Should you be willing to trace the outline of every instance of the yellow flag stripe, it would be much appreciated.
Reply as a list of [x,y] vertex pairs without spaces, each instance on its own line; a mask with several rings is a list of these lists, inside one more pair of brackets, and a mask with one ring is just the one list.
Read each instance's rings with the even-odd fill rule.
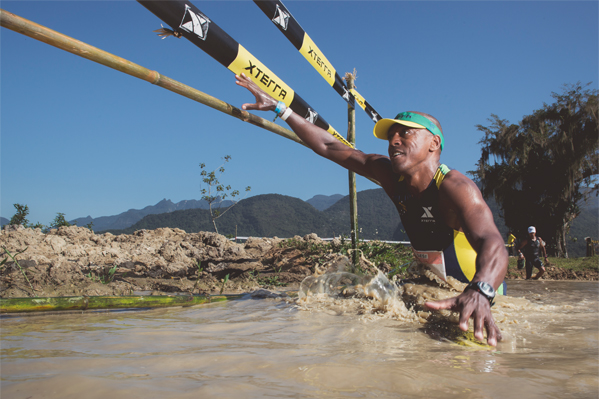
[[356,90],[352,88],[350,91],[354,97],[356,101],[364,111],[365,109],[365,100]]
[[238,55],[227,68],[239,76],[242,73],[251,78],[254,83],[255,83],[274,98],[279,101],[283,101],[288,107],[293,100],[295,94],[293,90],[241,45],[239,43],[239,48]]
[[302,44],[302,46],[299,51],[306,59],[321,75],[332,87],[335,82],[335,77],[336,71],[332,65],[308,35],[308,34],[304,32],[304,38]]

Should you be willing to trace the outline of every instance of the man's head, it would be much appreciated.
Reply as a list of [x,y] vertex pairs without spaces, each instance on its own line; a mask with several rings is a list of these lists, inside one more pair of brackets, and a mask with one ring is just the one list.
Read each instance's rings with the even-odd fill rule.
[[441,141],[440,148],[442,151],[444,147],[444,138],[441,126],[437,119],[428,114],[413,111],[403,112],[396,115],[395,119],[380,119],[375,125],[373,132],[376,138],[388,140],[388,130],[395,124],[399,124],[413,128],[425,129],[434,135],[439,137]]
[[530,237],[534,237],[536,234],[536,228],[534,226],[530,226],[528,229],[528,232]]
[[411,111],[398,114],[395,119],[383,119],[378,121],[373,131],[375,136],[388,141],[388,151],[394,173],[402,174],[419,171],[422,165],[432,165],[437,166],[443,144],[443,135],[438,121],[430,115]]

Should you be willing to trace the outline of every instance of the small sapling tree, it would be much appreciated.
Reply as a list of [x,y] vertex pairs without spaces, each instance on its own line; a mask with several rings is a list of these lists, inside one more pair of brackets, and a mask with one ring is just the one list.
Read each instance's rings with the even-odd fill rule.
[[29,209],[27,205],[13,204],[16,210],[16,212],[11,219],[7,225],[22,225],[26,228],[34,228],[32,229],[39,228],[43,229],[46,227],[39,223],[33,224],[29,223],[27,217],[29,213]]
[[48,228],[48,230],[53,229],[58,229],[59,227],[76,225],[76,223],[71,224],[64,218],[65,214],[59,212]]
[[[204,186],[201,190],[202,195],[201,199],[207,201],[209,205],[209,211],[214,228],[216,233],[218,233],[216,219],[224,215],[229,210],[239,202],[242,198],[235,200],[241,193],[237,190],[231,191],[231,185],[226,186],[220,183],[219,179],[225,171],[224,164],[230,161],[231,157],[232,156],[228,155],[223,158],[223,164],[215,170],[210,172],[206,170],[206,166],[204,163],[200,163],[202,182]],[[223,201],[230,196],[232,204],[222,211]],[[251,187],[249,186],[245,188],[246,195],[251,190]]]
[[27,205],[23,205],[16,203],[18,204],[13,204],[16,210],[16,211],[15,215],[13,215],[9,223],[11,225],[22,225],[25,227],[27,227],[29,223],[27,216],[29,214],[29,210]]

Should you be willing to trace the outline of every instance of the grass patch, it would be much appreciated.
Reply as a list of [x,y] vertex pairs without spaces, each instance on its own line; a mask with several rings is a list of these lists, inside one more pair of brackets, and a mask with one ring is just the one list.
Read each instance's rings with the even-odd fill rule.
[[411,261],[413,260],[413,252],[409,247],[399,244],[390,244],[378,241],[370,241],[368,242],[361,242],[358,244],[358,248],[368,260],[378,266],[379,265],[385,264],[391,267],[396,267]]
[[[367,259],[382,270],[386,272],[413,260],[413,254],[411,248],[400,244],[391,244],[378,241],[369,241],[367,242],[359,241],[357,247],[360,253]],[[332,252],[344,255],[351,259],[351,241],[347,239],[343,239],[339,242],[320,243],[313,242],[309,242],[299,239],[292,238],[283,241],[278,245],[283,248],[291,248],[301,250],[306,258],[312,263],[323,264],[327,261],[326,255]]]
[[570,258],[566,259],[562,258],[554,258],[550,257],[548,258],[549,266],[553,266],[565,269],[576,271],[599,271],[599,256],[592,256],[594,257]]

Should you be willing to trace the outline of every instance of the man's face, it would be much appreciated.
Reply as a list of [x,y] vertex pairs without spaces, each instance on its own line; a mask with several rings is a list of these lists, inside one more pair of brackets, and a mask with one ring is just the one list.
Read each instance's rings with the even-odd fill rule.
[[533,232],[529,233],[530,240],[531,239],[533,239],[534,241],[536,233],[534,232]]
[[427,158],[429,151],[431,139],[435,136],[426,129],[409,127],[399,124],[395,124],[390,127],[387,135],[389,145],[388,150],[394,173],[408,172],[418,165]]

